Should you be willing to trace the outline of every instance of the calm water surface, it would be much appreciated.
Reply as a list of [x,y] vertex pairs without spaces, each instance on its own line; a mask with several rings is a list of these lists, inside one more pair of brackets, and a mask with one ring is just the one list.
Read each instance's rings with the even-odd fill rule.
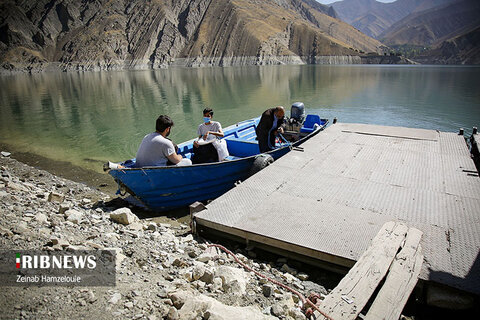
[[0,77],[0,141],[19,151],[29,151],[49,158],[67,161],[95,171],[101,171],[101,162],[107,160],[118,161],[133,157],[143,136],[154,130],[156,116],[167,113],[176,122],[170,137],[177,143],[193,138],[201,121],[203,107],[208,106],[215,110],[214,119],[221,122],[224,127],[239,121],[257,116],[268,107],[283,105],[288,108],[294,101],[304,101],[307,111],[331,119],[336,116],[340,121],[433,129],[444,131],[457,131],[461,126],[470,134],[472,126],[480,126],[480,67],[400,66],[270,66],[264,67],[203,68],[195,69],[178,68],[165,70],[86,73],[57,73]]

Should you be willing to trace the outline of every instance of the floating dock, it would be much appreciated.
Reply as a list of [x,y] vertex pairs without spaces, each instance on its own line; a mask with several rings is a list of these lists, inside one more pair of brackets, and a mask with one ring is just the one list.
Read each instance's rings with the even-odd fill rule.
[[312,260],[346,268],[352,267],[369,246],[372,240],[386,222],[397,221],[421,231],[424,260],[419,278],[480,295],[480,180],[463,135],[429,130],[369,125],[336,123],[303,144],[304,152],[294,150],[212,202],[202,211],[195,214],[197,230],[216,232],[281,251]]

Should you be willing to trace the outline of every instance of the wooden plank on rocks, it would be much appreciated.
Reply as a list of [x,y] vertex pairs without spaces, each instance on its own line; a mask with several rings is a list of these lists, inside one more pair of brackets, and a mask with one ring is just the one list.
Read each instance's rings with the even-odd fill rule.
[[369,310],[365,319],[368,320],[387,319],[398,320],[401,313],[408,299],[418,280],[418,276],[421,270],[423,262],[423,256],[420,244],[422,233],[419,229],[410,228],[407,233],[405,244],[400,252],[396,256],[391,266],[385,282],[382,287]]
[[[384,224],[381,229],[372,241],[371,245],[364,253],[348,273],[332,291],[320,305],[320,309],[331,318],[336,320],[339,319],[355,319],[364,307],[382,279],[384,278],[406,235],[408,227],[400,223],[391,221]],[[327,319],[316,310],[313,315],[318,319]]]

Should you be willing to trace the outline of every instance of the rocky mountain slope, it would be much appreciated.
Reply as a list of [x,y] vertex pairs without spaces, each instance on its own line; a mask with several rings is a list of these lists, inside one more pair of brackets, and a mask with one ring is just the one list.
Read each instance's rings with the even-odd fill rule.
[[408,44],[426,46],[435,45],[444,40],[458,36],[480,25],[480,2],[476,0],[465,0],[461,1],[456,1],[452,3],[409,15],[392,26],[378,37],[385,43],[389,45],[399,45]]
[[376,38],[392,25],[403,18],[412,13],[426,10],[455,0],[400,0],[390,3],[382,3],[375,0],[344,0],[336,2],[331,5],[337,13],[340,19],[350,24],[367,35]]
[[437,64],[461,64],[476,65],[480,64],[480,26],[477,26],[472,29],[462,34],[446,40],[438,44],[434,48],[415,58],[415,60],[422,63]]
[[145,1],[123,0],[114,1],[100,0],[91,1],[59,0],[8,0],[0,2],[0,65],[3,70],[26,70],[32,72],[52,69],[71,70],[137,69],[156,68],[177,64],[193,66],[204,65],[230,65],[296,63],[315,62],[317,56],[346,56],[357,55],[361,52],[382,52],[385,48],[382,44],[335,18],[335,11],[312,0],[159,0]]

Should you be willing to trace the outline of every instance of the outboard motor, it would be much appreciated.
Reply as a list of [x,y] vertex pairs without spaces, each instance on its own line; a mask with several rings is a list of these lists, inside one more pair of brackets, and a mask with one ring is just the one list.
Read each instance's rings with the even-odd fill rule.
[[305,108],[303,103],[301,102],[296,102],[292,104],[290,117],[288,121],[287,128],[288,131],[296,132],[300,132],[300,130],[302,126],[305,119]]
[[302,124],[305,118],[305,108],[303,103],[301,102],[296,102],[292,104],[291,109],[291,114],[290,119],[295,119],[298,123]]

